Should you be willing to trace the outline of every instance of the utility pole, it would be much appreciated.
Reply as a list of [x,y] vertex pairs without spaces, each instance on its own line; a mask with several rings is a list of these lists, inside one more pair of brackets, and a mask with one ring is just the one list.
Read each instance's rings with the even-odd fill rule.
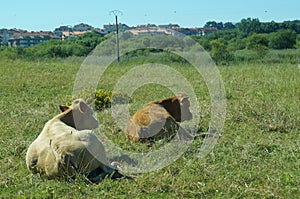
[[120,61],[119,54],[119,39],[118,35],[119,33],[118,20],[118,16],[123,14],[121,11],[117,10],[113,10],[112,12],[111,10],[109,14],[111,15],[112,13],[115,17],[116,25],[116,38],[117,54],[117,59],[118,63]]

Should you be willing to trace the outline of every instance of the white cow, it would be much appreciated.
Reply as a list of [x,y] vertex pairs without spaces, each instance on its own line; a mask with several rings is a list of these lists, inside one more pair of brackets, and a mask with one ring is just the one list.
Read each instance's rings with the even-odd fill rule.
[[81,99],[76,99],[70,107],[66,106],[59,106],[62,112],[46,123],[41,133],[31,145],[30,145],[26,155],[26,163],[29,170],[35,173],[45,174],[49,179],[62,178],[75,178],[77,173],[84,173],[91,182],[98,182],[107,175],[109,175],[113,178],[117,178],[122,176],[115,169],[111,168],[106,156],[104,146],[94,133],[92,130],[98,127],[98,121],[93,116],[93,112],[87,104]]

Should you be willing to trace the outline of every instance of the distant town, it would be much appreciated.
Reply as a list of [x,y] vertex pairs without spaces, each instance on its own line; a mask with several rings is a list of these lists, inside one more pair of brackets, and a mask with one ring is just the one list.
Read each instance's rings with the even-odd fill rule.
[[[73,26],[61,26],[57,28],[53,31],[39,31],[37,32],[24,30],[15,28],[11,29],[6,29],[4,28],[0,29],[0,46],[3,45],[13,47],[18,47],[16,46],[25,47],[29,47],[51,39],[64,40],[70,37],[74,37],[93,31],[97,32],[100,36],[104,36],[116,30],[115,24],[104,25],[102,29],[100,28],[95,28],[85,23],[81,23]],[[202,28],[185,28],[181,27],[177,24],[158,25],[152,24],[141,25],[130,27],[125,24],[120,23],[118,26],[119,30],[123,31],[126,30],[130,31],[134,35],[149,33],[154,34],[173,34],[175,31],[187,35],[194,35],[201,36],[217,31],[218,29],[214,27]]]

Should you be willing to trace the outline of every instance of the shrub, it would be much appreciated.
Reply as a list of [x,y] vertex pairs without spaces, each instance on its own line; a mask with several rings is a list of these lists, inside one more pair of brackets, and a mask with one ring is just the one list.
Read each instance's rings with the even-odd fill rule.
[[112,98],[112,92],[110,91],[100,89],[95,92],[95,106],[96,110],[99,110],[100,111],[111,106]]
[[270,38],[269,45],[271,48],[276,49],[284,49],[293,48],[296,43],[296,38],[297,36],[295,32],[291,30],[279,30],[278,32],[272,33]]
[[122,93],[117,92],[113,92],[109,90],[99,89],[95,91],[96,90],[90,89],[85,89],[75,96],[71,97],[70,98],[67,104],[71,105],[73,100],[77,98],[82,98],[88,103],[86,104],[94,105],[94,109],[98,111],[101,111],[107,108],[110,108],[112,104],[122,104],[129,103],[131,102],[131,98],[127,95]]
[[252,35],[248,37],[247,46],[248,49],[256,49],[258,45],[259,46],[263,46],[268,47],[268,41],[269,43],[267,35],[263,34],[261,34],[253,33]]
[[234,51],[241,50],[246,48],[246,39],[238,38],[233,38],[235,39],[231,39],[227,47],[229,51]]
[[11,59],[13,60],[18,58],[18,56],[17,52],[15,52],[12,48],[6,47],[2,47],[0,53],[0,57],[2,58],[6,58]]
[[213,40],[211,43],[212,50],[211,50],[210,54],[212,58],[216,63],[216,64],[221,65],[228,65],[230,60],[231,62],[233,59],[233,58],[232,54],[230,54],[225,45],[225,44],[217,40]]
[[262,58],[261,59],[265,57],[269,51],[269,48],[263,45],[257,44],[257,45],[253,47],[253,49],[257,54],[258,58]]

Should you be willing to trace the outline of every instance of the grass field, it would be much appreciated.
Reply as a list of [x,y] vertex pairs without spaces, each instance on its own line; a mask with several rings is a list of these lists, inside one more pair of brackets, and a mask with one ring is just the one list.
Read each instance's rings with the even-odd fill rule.
[[[46,122],[59,112],[58,105],[68,102],[72,93],[74,80],[81,63],[80,60],[53,60],[34,62],[19,60],[0,60],[0,76],[1,99],[0,107],[0,198],[202,198],[300,198],[300,71],[296,64],[242,64],[219,68],[225,85],[227,101],[227,114],[223,133],[213,151],[203,159],[197,158],[197,151],[202,142],[202,138],[196,138],[188,150],[177,161],[162,169],[154,172],[133,175],[135,181],[127,180],[114,180],[106,179],[98,185],[90,184],[79,178],[71,182],[48,180],[32,174],[26,168],[25,157],[28,146],[38,135]],[[194,77],[193,68],[182,65],[176,65],[176,70],[180,71],[191,83],[194,87],[201,107],[201,115],[200,128],[204,131],[208,128],[210,99],[204,82]],[[134,151],[134,145],[126,141],[122,134],[112,134],[117,130],[107,114],[103,111],[99,122],[103,125],[107,135]],[[107,75],[98,86],[105,89],[112,89],[116,78],[129,68],[114,66],[107,71]],[[134,93],[136,99],[143,97],[150,101],[169,92],[163,89],[163,93],[157,93],[155,88],[145,86]],[[145,90],[150,90],[145,96]],[[140,101],[136,100],[137,106]]]

